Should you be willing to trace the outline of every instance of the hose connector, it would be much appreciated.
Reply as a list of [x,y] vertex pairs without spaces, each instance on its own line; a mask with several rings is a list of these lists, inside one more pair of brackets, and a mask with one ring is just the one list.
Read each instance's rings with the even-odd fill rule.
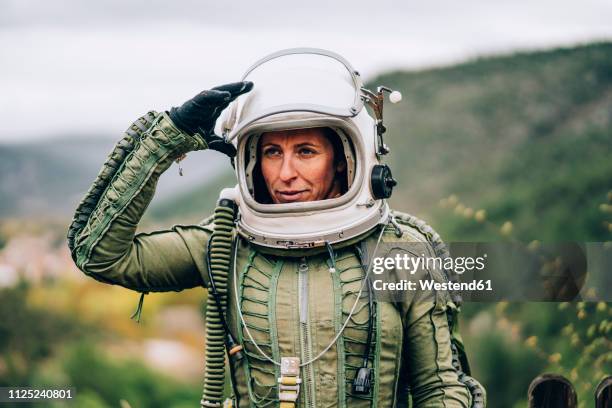
[[361,367],[358,371],[353,382],[353,391],[355,394],[366,395],[370,393],[371,387],[371,369],[367,367]]
[[243,359],[243,355],[242,350],[243,350],[243,346],[237,343],[229,331],[226,338],[226,344],[228,352],[229,357],[235,360],[235,361],[239,361]]

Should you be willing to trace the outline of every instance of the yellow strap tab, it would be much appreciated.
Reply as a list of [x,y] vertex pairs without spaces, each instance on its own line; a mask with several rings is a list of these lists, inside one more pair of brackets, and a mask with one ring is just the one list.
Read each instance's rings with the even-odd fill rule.
[[285,385],[295,385],[299,384],[298,379],[297,377],[281,377],[279,383]]
[[295,408],[299,393],[299,385],[302,381],[299,377],[300,369],[300,359],[297,357],[281,357],[281,375],[278,379],[279,387],[279,392],[280,408]]

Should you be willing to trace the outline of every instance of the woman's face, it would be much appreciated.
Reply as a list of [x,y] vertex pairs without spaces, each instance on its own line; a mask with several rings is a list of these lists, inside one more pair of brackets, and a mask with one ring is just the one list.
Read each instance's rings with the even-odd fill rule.
[[312,128],[269,132],[262,134],[260,144],[261,169],[269,193],[274,204],[322,200],[338,196],[341,192],[339,182],[336,178],[336,173],[343,170],[345,163],[340,162],[334,167],[334,150],[332,144],[325,135],[321,128]]

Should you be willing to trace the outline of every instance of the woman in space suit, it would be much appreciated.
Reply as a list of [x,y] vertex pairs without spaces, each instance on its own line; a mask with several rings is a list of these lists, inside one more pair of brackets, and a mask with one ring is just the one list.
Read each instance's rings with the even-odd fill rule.
[[[382,121],[383,86],[376,93],[362,88],[360,76],[344,58],[322,49],[291,49],[267,56],[249,68],[241,81],[202,92],[181,106],[162,113],[150,112],[133,123],[113,151],[78,208],[67,237],[74,261],[84,273],[102,282],[123,286],[143,293],[155,292],[176,291],[203,285],[209,291],[206,314],[206,369],[201,406],[282,407],[379,407],[407,406],[410,398],[413,407],[485,407],[484,390],[469,374],[460,342],[451,333],[458,301],[447,292],[438,292],[419,301],[387,302],[374,300],[368,281],[372,259],[382,242],[421,243],[431,256],[444,255],[444,246],[433,230],[417,218],[389,210],[387,200],[395,184],[389,168],[380,161],[389,151],[382,138],[385,131]],[[149,234],[136,234],[137,225],[153,196],[159,175],[191,151],[214,149],[231,157],[239,185],[222,191],[215,214],[198,225],[178,226]],[[233,395],[224,402],[225,358],[230,368]],[[448,278],[443,270],[424,271],[430,278],[443,282]],[[400,99],[399,93],[391,93],[391,101]]]

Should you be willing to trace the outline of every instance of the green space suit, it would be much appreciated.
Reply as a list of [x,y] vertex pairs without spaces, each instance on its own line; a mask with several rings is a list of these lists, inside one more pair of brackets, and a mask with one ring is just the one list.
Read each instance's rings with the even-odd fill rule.
[[[228,275],[226,320],[228,328],[243,347],[244,358],[230,363],[236,399],[241,407],[286,406],[311,407],[407,407],[410,401],[415,408],[484,407],[484,390],[472,379],[460,371],[455,358],[447,313],[454,305],[448,293],[438,291],[432,299],[399,303],[375,302],[372,314],[367,298],[361,299],[338,339],[332,341],[347,319],[365,274],[357,248],[364,243],[372,244],[379,236],[382,241],[424,242],[433,256],[430,238],[407,216],[395,212],[396,226],[377,226],[357,237],[334,245],[331,253],[324,248],[298,249],[277,249],[258,246],[233,233],[231,261],[238,275]],[[104,283],[115,284],[143,293],[173,291],[196,287],[210,287],[206,252],[215,227],[211,219],[199,225],[178,225],[167,230],[135,234],[138,224],[154,194],[158,178],[178,158],[197,147],[197,140],[177,128],[165,113],[150,112],[135,122],[115,148],[76,212],[68,237],[73,259],[84,273]],[[295,404],[279,403],[280,367],[262,356],[258,348],[278,362],[285,356],[298,356],[302,362],[312,360],[329,345],[329,349],[313,362],[301,367],[299,395]],[[372,315],[374,320],[368,366],[372,368],[371,389],[367,395],[354,393],[352,384],[367,345],[368,322]],[[431,279],[445,281],[443,272],[430,270]],[[237,312],[236,304],[241,308],[242,320]]]

